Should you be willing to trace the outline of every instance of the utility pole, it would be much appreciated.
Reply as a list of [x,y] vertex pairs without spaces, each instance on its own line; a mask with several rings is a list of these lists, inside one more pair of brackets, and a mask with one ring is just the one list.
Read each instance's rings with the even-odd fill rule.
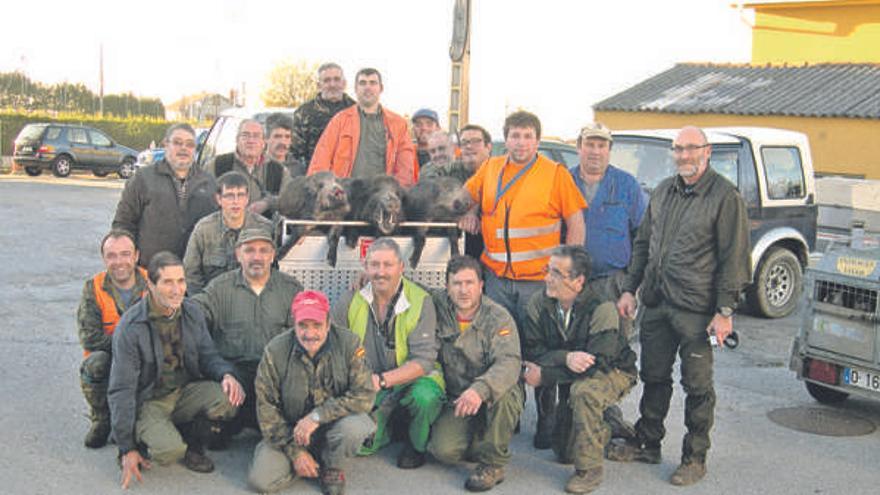
[[471,8],[471,0],[454,0],[453,31],[449,52],[452,63],[451,72],[450,101],[448,119],[450,132],[457,132],[461,126],[469,121],[469,75]]
[[103,47],[103,42],[99,46],[99,115],[103,118],[104,108],[104,70]]

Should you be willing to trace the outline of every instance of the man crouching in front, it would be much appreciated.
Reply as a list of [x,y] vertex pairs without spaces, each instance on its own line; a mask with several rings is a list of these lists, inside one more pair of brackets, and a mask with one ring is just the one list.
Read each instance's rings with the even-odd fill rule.
[[214,463],[203,452],[202,439],[211,421],[223,421],[233,418],[244,399],[244,391],[234,374],[234,368],[219,355],[207,330],[204,317],[197,303],[185,298],[186,286],[183,264],[176,255],[166,251],[157,253],[148,264],[148,296],[127,310],[120,321],[113,337],[112,364],[108,395],[113,435],[118,445],[122,475],[122,487],[127,489],[133,478],[142,481],[141,468],[150,468],[149,458],[163,465],[181,460],[188,469],[198,472],[212,472]]
[[294,329],[278,335],[267,344],[257,371],[255,383],[258,419],[263,438],[256,448],[249,474],[249,482],[258,492],[275,492],[285,487],[297,477],[320,478],[322,492],[327,495],[340,495],[344,493],[345,481],[342,465],[346,458],[355,456],[366,438],[375,431],[375,425],[368,414],[375,398],[370,371],[365,360],[365,351],[356,335],[331,324],[329,318],[330,306],[327,297],[319,291],[303,291],[294,298],[291,308],[295,323]]
[[603,478],[603,451],[611,436],[611,430],[602,417],[605,409],[619,401],[636,383],[635,355],[628,345],[626,337],[619,331],[618,313],[612,302],[602,302],[591,290],[584,290],[590,275],[590,258],[582,246],[560,246],[552,252],[546,270],[546,290],[535,294],[529,301],[524,331],[524,381],[531,386],[559,386],[559,404],[551,444],[561,463],[573,463],[576,470],[564,489],[570,493],[588,493],[597,489]]

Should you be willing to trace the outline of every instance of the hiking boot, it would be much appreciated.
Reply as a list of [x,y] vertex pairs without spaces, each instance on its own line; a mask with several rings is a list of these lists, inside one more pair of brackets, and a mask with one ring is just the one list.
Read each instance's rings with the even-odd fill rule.
[[93,415],[91,421],[91,426],[84,440],[84,445],[88,448],[96,449],[106,445],[111,428],[109,415],[105,416],[97,416]]
[[320,486],[323,495],[343,495],[345,491],[345,477],[342,469],[332,468],[327,468],[322,471],[320,478]]
[[472,471],[465,484],[465,488],[470,491],[475,492],[487,491],[504,480],[504,468],[499,466],[492,466],[481,463]]
[[416,451],[408,441],[407,441],[402,452],[400,454],[397,459],[397,466],[402,469],[413,469],[418,468],[425,464],[426,460],[426,456],[425,453]]
[[183,461],[184,466],[191,471],[202,473],[211,473],[214,469],[214,465],[212,461],[204,452],[202,448],[196,448],[192,446],[188,446]]
[[691,485],[701,480],[706,475],[706,468],[705,463],[696,461],[690,462],[682,462],[675,471],[670,478],[670,484],[677,486],[686,486]]
[[604,411],[603,416],[604,421],[608,424],[611,429],[611,437],[616,438],[633,439],[637,438],[637,433],[632,423],[626,421],[620,408],[616,405],[610,406]]
[[567,483],[565,489],[566,493],[583,494],[591,492],[598,488],[602,481],[603,477],[603,470],[602,466],[596,467],[584,470],[576,470]]
[[650,464],[659,464],[662,459],[660,446],[644,446],[640,442],[630,440],[626,441],[612,440],[609,444],[605,456],[609,460],[617,462],[631,462],[635,461]]

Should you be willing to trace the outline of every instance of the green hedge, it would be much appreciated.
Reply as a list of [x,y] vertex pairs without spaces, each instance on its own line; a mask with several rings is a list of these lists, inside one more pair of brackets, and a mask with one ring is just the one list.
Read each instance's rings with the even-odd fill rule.
[[77,124],[89,126],[102,130],[120,144],[127,146],[139,151],[149,147],[152,140],[158,145],[171,122],[163,120],[141,117],[134,117],[124,118],[74,114],[68,115],[62,114],[55,116],[42,113],[20,113],[9,111],[0,111],[0,142],[2,146],[1,155],[12,155],[14,141],[21,129],[27,124],[47,122]]

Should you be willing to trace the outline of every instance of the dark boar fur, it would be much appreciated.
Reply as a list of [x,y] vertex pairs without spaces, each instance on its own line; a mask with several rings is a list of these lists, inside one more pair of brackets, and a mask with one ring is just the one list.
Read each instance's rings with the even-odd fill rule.
[[[462,183],[458,179],[451,177],[431,177],[422,180],[405,193],[404,200],[404,209],[407,220],[421,222],[457,222],[472,207],[474,203],[469,193],[462,187]],[[417,227],[413,236],[413,250],[410,260],[410,265],[414,270],[417,266],[425,244],[428,227]],[[445,229],[449,240],[453,256],[459,253],[458,241],[459,232],[456,227]]]
[[349,227],[344,230],[347,245],[353,249],[359,236],[388,236],[393,234],[404,219],[403,201],[404,191],[395,178],[382,175],[366,178],[350,179],[346,181],[346,188],[349,195],[351,207],[350,219],[368,222],[371,227]]
[[[287,218],[293,220],[339,221],[345,219],[351,210],[347,193],[341,181],[330,172],[320,172],[310,176],[302,176],[294,177],[290,183],[281,191],[278,206],[278,211]],[[327,232],[328,244],[327,262],[335,267],[337,247],[342,230],[341,226],[334,226],[327,228],[312,226],[298,226],[295,231],[284,244],[279,251],[278,260],[282,259],[300,238],[317,229]]]

